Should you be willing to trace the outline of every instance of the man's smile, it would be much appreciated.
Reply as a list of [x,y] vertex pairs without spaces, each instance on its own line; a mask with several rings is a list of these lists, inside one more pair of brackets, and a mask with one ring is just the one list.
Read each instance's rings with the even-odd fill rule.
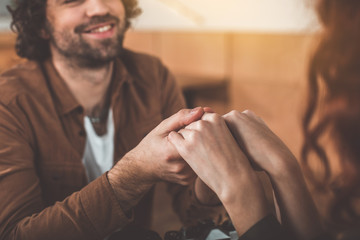
[[102,24],[98,24],[94,26],[88,27],[90,28],[84,29],[84,31],[82,32],[87,33],[101,33],[109,31],[113,28],[114,28],[115,24],[116,23],[104,23]]
[[120,20],[115,17],[111,16],[106,16],[104,17],[100,17],[94,18],[88,23],[80,25],[75,28],[75,33],[80,34],[84,36],[97,39],[101,39],[112,38],[116,33],[116,27]]
[[97,39],[105,39],[114,37],[115,31],[116,22],[111,21],[109,22],[108,22],[92,25],[86,28],[85,28],[81,31],[79,33],[84,36]]

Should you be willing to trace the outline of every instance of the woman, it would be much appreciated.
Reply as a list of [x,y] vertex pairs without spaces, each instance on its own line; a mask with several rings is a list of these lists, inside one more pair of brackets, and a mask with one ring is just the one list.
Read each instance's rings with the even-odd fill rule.
[[[241,239],[330,239],[330,236],[324,235],[319,216],[305,183],[303,176],[297,161],[290,151],[259,117],[249,111],[241,112],[233,111],[222,117],[214,113],[206,113],[200,121],[196,122],[177,132],[172,132],[169,136],[169,140],[203,181],[207,183],[218,196],[226,208]],[[324,28],[324,34],[310,64],[309,79],[309,102],[303,123],[305,142],[302,153],[302,160],[307,174],[317,187],[331,190],[335,196],[330,211],[331,215],[343,223],[343,229],[348,231],[359,225],[359,217],[355,209],[354,202],[359,197],[360,163],[360,15],[360,0],[319,0],[318,12]],[[330,163],[324,150],[318,140],[330,129],[334,139],[337,139],[338,152],[342,157],[341,165],[343,170],[335,179],[330,169]],[[264,193],[253,169],[259,168],[270,176],[279,210],[279,217],[282,227],[271,214],[265,200]],[[323,175],[310,169],[310,155],[315,151],[325,170]],[[314,117],[320,102],[323,107],[318,121],[314,124]],[[319,97],[319,84],[320,80],[326,91],[325,99]],[[347,239],[358,239],[356,231],[350,231],[353,236],[347,235]],[[323,176],[319,180],[318,175]]]
[[[360,0],[321,0],[318,9],[319,17],[324,26],[324,34],[311,62],[309,74],[309,100],[303,123],[305,142],[302,151],[302,160],[304,167],[304,172],[319,190],[324,190],[334,196],[328,212],[332,224],[330,228],[337,231],[360,226],[360,215],[355,209],[354,203],[359,200],[360,188],[359,183],[360,177],[360,68]],[[340,159],[340,174],[332,173],[329,159],[320,143],[320,138],[329,130],[331,135],[335,142]],[[321,163],[323,171],[320,178],[316,176],[309,166],[312,160],[317,160]],[[323,84],[326,93],[325,97],[320,97],[320,88]],[[316,115],[320,115],[319,121],[313,124]],[[314,159],[309,158],[312,153],[318,156]],[[320,103],[323,107],[319,108]]]

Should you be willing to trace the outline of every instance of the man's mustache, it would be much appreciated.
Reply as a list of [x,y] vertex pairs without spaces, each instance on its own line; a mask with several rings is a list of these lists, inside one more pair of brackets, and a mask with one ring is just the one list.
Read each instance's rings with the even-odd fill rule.
[[85,31],[85,29],[86,29],[92,26],[92,25],[99,24],[111,21],[115,21],[116,24],[118,24],[120,20],[116,17],[108,14],[104,16],[98,16],[92,17],[88,23],[85,23],[77,26],[74,31],[76,32],[74,33],[81,33]]

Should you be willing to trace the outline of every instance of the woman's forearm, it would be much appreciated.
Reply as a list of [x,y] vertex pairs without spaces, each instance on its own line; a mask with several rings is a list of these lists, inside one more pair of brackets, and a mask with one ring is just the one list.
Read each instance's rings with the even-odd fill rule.
[[316,207],[308,189],[303,175],[299,165],[293,162],[291,164],[285,165],[283,169],[276,174],[273,175],[269,174],[270,178],[272,182],[276,199],[280,209],[282,225],[292,231],[300,239],[311,239],[319,235],[322,231],[320,218]]
[[242,235],[258,222],[265,217],[270,213],[270,207],[266,199],[265,194],[260,181],[257,176],[252,170],[246,173],[240,174],[235,178],[233,175],[232,180],[228,183],[229,189],[228,191],[231,192],[226,199],[221,199],[221,200],[229,215],[235,228],[240,236]]

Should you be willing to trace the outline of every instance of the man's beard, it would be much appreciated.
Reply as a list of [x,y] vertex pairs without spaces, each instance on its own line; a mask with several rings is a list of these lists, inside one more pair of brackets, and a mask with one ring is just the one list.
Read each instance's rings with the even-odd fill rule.
[[115,39],[104,39],[95,47],[88,43],[81,35],[82,30],[92,24],[96,24],[116,19],[115,29],[120,21],[116,18],[108,15],[103,17],[96,17],[91,20],[90,23],[76,27],[73,34],[67,31],[60,32],[56,32],[51,24],[47,21],[47,31],[50,37],[50,41],[51,43],[61,55],[68,59],[71,63],[77,65],[78,67],[93,68],[99,68],[114,60],[116,57],[120,55],[123,49],[123,44],[124,34],[126,29],[117,29],[119,30]]

